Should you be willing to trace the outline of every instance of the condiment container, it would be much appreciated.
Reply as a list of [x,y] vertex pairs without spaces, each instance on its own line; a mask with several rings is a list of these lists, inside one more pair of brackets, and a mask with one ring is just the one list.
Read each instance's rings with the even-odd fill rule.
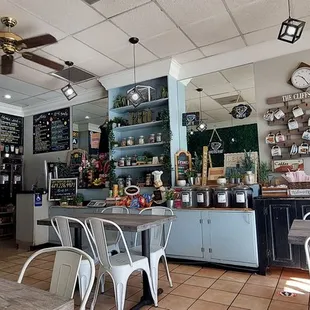
[[139,144],[144,144],[145,143],[144,136],[143,135],[139,137]]
[[131,157],[126,157],[126,161],[125,162],[126,166],[131,166]]
[[121,157],[118,162],[118,166],[120,167],[124,167],[125,165],[125,158],[123,157]]
[[214,189],[213,196],[214,207],[220,208],[224,208],[231,207],[231,191],[229,187],[223,186],[219,186]]
[[127,143],[126,138],[123,138],[121,142],[121,146],[123,147],[127,145]]
[[137,155],[135,155],[132,157],[131,164],[132,166],[136,166],[137,164]]
[[197,207],[201,207],[206,208],[211,207],[211,188],[207,187],[198,187],[196,192],[197,202]]
[[155,134],[150,134],[149,139],[149,143],[155,143]]
[[118,195],[118,191],[119,189],[118,184],[113,184],[113,196],[115,199]]
[[183,187],[181,193],[182,207],[184,208],[188,208],[193,207],[193,192],[192,188],[186,187],[184,189]]
[[240,185],[233,188],[232,189],[233,203],[233,207],[242,208],[252,208],[253,206],[253,189],[248,186],[244,185]]
[[127,140],[127,146],[131,146],[134,145],[134,138],[132,137],[128,137]]
[[157,133],[156,136],[156,142],[158,143],[162,142],[162,134],[161,133]]
[[132,184],[132,178],[129,174],[126,178],[126,187],[133,185]]

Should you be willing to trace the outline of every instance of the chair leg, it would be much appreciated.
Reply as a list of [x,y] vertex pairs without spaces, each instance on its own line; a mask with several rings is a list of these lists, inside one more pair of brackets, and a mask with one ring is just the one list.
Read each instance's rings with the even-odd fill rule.
[[90,309],[90,310],[94,310],[95,308],[96,303],[98,295],[101,282],[102,276],[104,277],[104,270],[103,270],[99,268],[98,274],[98,278],[96,284],[96,286],[93,299]]
[[101,286],[101,294],[105,293],[104,292],[105,280],[105,275],[104,272],[101,276],[100,280]]
[[78,275],[79,289],[80,297],[82,301],[84,297],[89,283],[91,270],[90,269],[90,265],[88,261],[82,261],[82,263],[81,263]]
[[167,278],[169,282],[170,287],[173,287],[173,285],[169,270],[167,260],[165,255],[162,256],[162,257],[164,264],[165,269],[167,277]]
[[155,307],[158,307],[158,301],[157,290],[156,292],[152,281],[152,280],[150,272],[150,270],[147,266],[147,268],[143,268],[143,269],[146,273],[148,278],[149,284],[151,291],[151,292],[154,302]]
[[158,267],[156,268],[155,266],[151,266],[150,268],[152,281],[154,290],[156,293],[158,290]]
[[126,278],[127,277],[123,275],[119,275],[114,278],[114,280],[112,276],[114,286],[114,290],[116,306],[117,310],[123,310],[125,305],[126,288],[127,284],[128,277]]

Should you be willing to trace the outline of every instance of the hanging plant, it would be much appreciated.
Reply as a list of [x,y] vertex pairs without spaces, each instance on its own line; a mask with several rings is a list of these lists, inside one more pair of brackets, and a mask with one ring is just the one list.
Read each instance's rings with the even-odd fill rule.
[[163,161],[163,169],[164,173],[166,173],[169,178],[169,183],[171,179],[171,171],[172,169],[170,157],[170,143],[172,139],[173,135],[170,128],[170,120],[169,111],[170,110],[166,109],[161,112],[160,117],[161,122],[162,120],[162,127],[163,147],[163,152],[164,156]]

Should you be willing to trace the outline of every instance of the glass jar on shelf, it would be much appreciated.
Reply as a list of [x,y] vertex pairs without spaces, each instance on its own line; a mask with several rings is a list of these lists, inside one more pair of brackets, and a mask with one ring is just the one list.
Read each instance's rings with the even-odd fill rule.
[[131,157],[126,157],[126,158],[125,162],[126,166],[131,166]]
[[127,140],[127,146],[131,146],[134,145],[134,138],[132,137],[128,137]]
[[150,134],[149,139],[149,143],[155,143],[155,134]]
[[140,145],[145,143],[144,137],[142,134],[139,138],[139,143]]
[[119,189],[124,188],[124,178],[118,178],[117,180]]
[[135,155],[132,157],[131,164],[132,166],[136,166],[137,164],[137,155]]
[[161,133],[157,133],[156,136],[156,141],[157,143],[161,143],[162,141],[162,134]]
[[161,154],[159,157],[159,162],[161,165],[164,161],[164,154]]
[[147,174],[146,175],[145,186],[150,186],[148,187],[152,186],[152,181],[151,174],[149,173]]
[[118,162],[118,166],[120,167],[124,167],[125,165],[125,158],[123,157],[121,157]]
[[132,185],[132,179],[131,175],[127,175],[126,180],[126,187],[128,187]]
[[127,145],[127,143],[126,138],[122,138],[121,143],[122,148],[123,147]]

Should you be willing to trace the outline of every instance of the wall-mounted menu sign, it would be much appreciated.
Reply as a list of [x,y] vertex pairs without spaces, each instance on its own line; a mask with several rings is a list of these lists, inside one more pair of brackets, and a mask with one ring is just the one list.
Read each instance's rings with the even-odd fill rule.
[[23,118],[18,116],[16,116],[0,113],[0,139],[2,144],[14,145],[19,147],[23,145]]
[[60,200],[65,197],[65,198],[70,199],[77,195],[77,191],[78,179],[76,178],[65,178],[61,179],[51,179],[49,180],[48,199],[51,201],[55,201]]
[[181,180],[185,180],[186,178],[186,172],[187,170],[192,168],[192,164],[191,155],[189,152],[185,151],[180,151],[175,154],[175,161],[176,181]]
[[70,108],[66,108],[58,110],[43,113],[33,116],[33,153],[36,154],[41,153],[61,151],[70,149]]

